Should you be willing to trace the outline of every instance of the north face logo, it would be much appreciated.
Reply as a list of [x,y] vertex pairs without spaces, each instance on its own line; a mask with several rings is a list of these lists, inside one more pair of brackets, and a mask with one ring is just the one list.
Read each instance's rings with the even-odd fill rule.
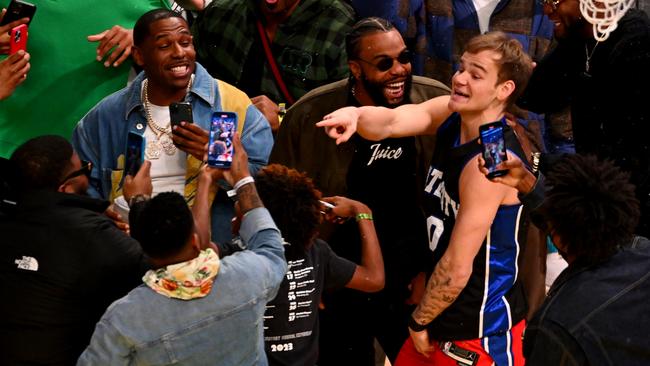
[[35,258],[27,256],[23,256],[22,259],[17,259],[15,260],[15,264],[17,264],[17,268],[20,269],[33,271],[37,271],[39,267],[38,262]]

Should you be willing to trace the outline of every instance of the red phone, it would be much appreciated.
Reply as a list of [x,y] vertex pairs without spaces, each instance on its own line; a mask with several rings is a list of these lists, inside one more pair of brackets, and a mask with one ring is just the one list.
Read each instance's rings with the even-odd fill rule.
[[10,49],[9,54],[13,54],[21,50],[26,51],[27,41],[28,29],[27,25],[23,24],[12,29],[10,35]]

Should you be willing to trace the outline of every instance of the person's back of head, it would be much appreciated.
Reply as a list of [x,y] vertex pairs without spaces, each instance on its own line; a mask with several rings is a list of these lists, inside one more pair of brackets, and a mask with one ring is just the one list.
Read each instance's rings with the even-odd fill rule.
[[287,258],[291,258],[302,255],[316,236],[318,226],[321,222],[320,203],[321,194],[315,187],[311,179],[305,174],[278,164],[272,164],[259,171],[256,177],[256,187],[259,195],[282,234],[285,241],[289,243],[289,247],[285,247]]
[[53,135],[46,135],[31,139],[20,146],[11,155],[10,160],[16,170],[16,182],[21,190],[47,190],[56,191],[61,184],[66,172],[71,169],[72,165],[71,159],[74,153],[72,146],[65,138]]
[[502,32],[496,31],[484,34],[471,38],[468,42],[465,48],[465,52],[472,54],[476,54],[482,51],[492,51],[500,55],[500,58],[494,60],[499,69],[497,83],[498,84],[511,79],[515,85],[515,89],[507,100],[507,104],[513,104],[525,89],[532,73],[533,67],[531,58],[525,51],[519,41]]
[[363,18],[353,25],[352,29],[346,36],[345,42],[346,52],[348,56],[348,59],[354,59],[358,58],[360,52],[359,45],[362,38],[367,35],[379,32],[388,32],[396,28],[388,21],[382,18],[374,17],[369,17],[367,18]]
[[593,156],[571,155],[560,160],[549,174],[547,182],[549,189],[544,203],[540,211],[546,221],[552,238],[559,237],[558,247],[568,258],[593,263],[607,259],[616,251],[617,247],[628,243],[634,235],[634,231],[639,219],[639,203],[635,196],[634,186],[628,182],[629,176],[609,161],[600,161]]
[[152,259],[162,261],[178,255],[183,251],[194,232],[194,222],[192,214],[183,197],[175,192],[164,192],[147,201],[135,204],[129,215],[131,236],[139,242],[144,252]]

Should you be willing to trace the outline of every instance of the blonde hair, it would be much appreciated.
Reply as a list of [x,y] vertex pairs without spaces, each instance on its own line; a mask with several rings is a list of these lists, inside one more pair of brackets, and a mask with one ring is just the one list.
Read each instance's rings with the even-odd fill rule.
[[497,83],[501,83],[511,79],[515,85],[515,89],[512,94],[508,97],[507,105],[514,103],[524,90],[532,73],[533,67],[531,58],[523,49],[522,45],[516,40],[508,36],[502,32],[490,32],[485,34],[474,37],[470,39],[465,48],[465,52],[476,54],[482,51],[493,51],[500,55],[499,59],[494,60],[499,70],[497,78]]

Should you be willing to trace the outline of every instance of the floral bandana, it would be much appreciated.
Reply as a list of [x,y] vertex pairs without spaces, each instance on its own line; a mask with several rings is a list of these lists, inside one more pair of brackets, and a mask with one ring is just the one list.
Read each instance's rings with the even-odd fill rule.
[[156,270],[150,270],[146,272],[143,278],[144,283],[158,293],[167,297],[188,300],[204,297],[210,292],[214,280],[220,268],[220,261],[218,255],[211,249],[207,249],[202,251],[197,257],[192,260],[167,266]]

